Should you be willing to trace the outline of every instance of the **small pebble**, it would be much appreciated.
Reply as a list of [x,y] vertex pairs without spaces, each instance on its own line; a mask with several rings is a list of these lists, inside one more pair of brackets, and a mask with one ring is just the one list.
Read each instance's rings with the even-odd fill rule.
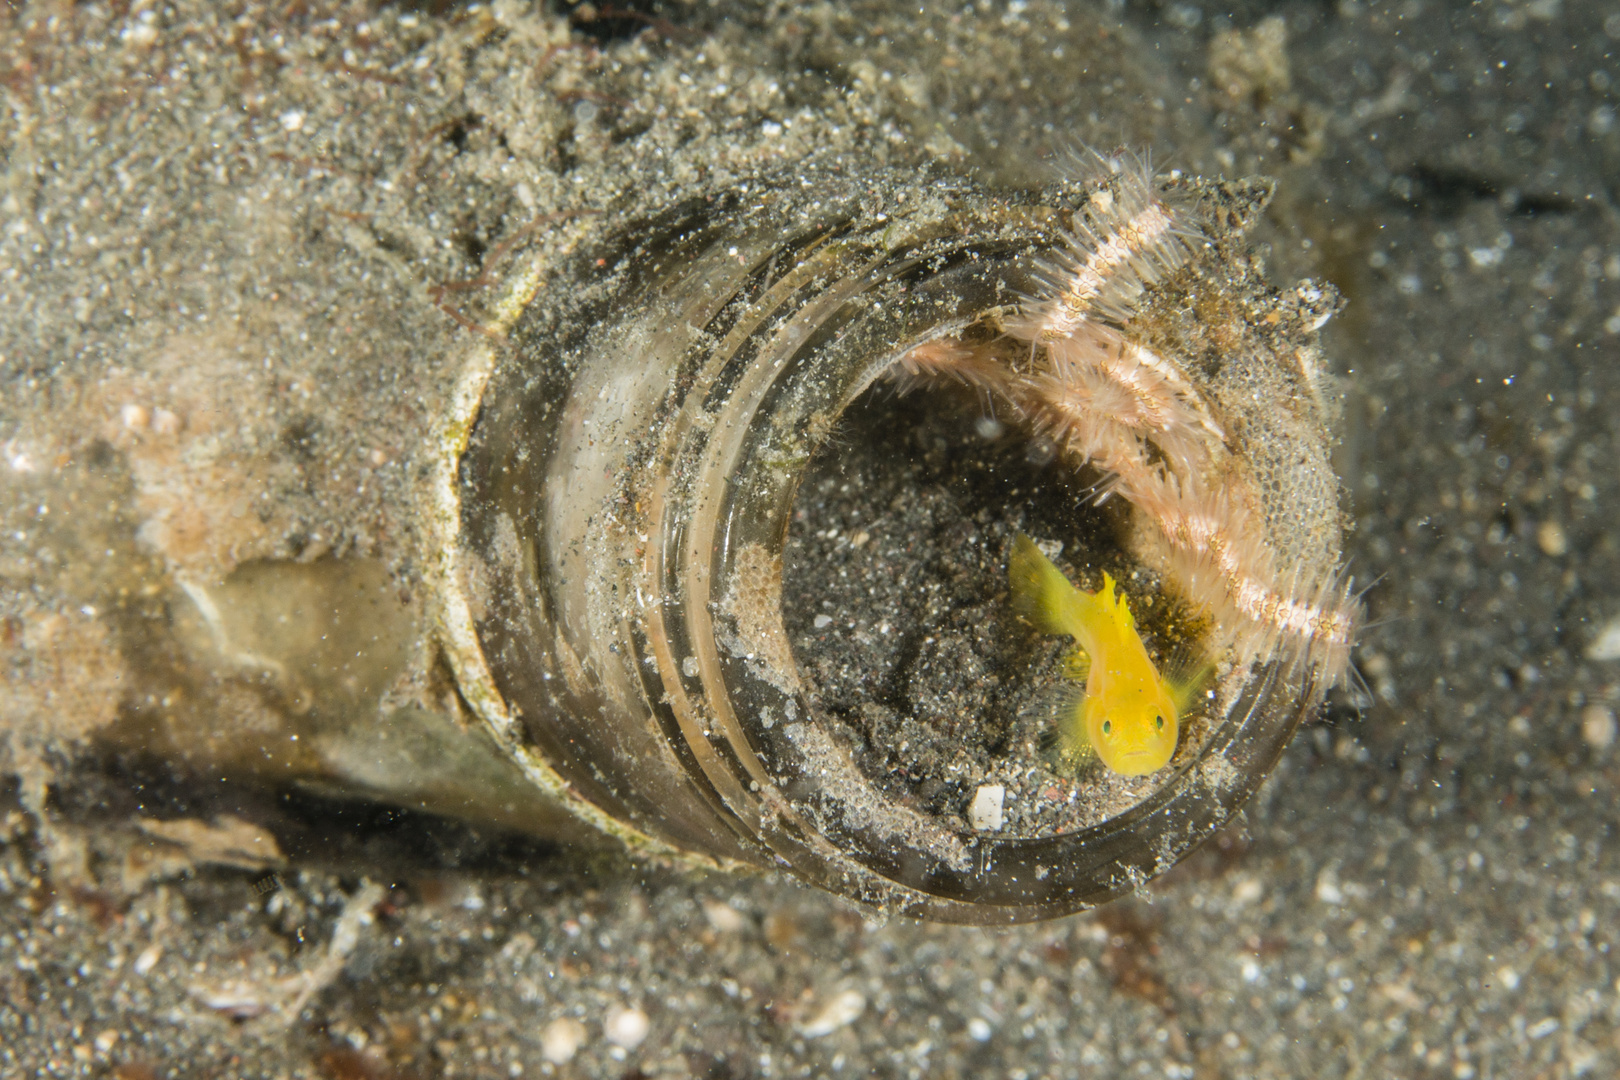
[[1550,520],[1541,523],[1536,532],[1537,544],[1546,555],[1553,557],[1560,557],[1567,553],[1568,549],[1567,537],[1562,527],[1558,522]]
[[540,1036],[542,1056],[549,1062],[560,1065],[571,1061],[585,1041],[587,1034],[584,1026],[579,1020],[564,1017],[554,1020],[543,1028]]
[[121,37],[133,47],[144,49],[150,47],[157,39],[159,31],[153,23],[143,21],[135,24],[121,34]]
[[705,900],[702,905],[705,916],[711,927],[720,933],[735,933],[741,930],[744,924],[743,916],[731,905],[717,900]]
[[831,617],[825,614],[817,614],[813,620],[813,625],[815,629],[820,630],[830,626],[833,621]]
[[860,1016],[867,1004],[863,994],[850,988],[835,995],[813,1016],[800,1026],[800,1033],[807,1038],[819,1038],[847,1026]]
[[763,929],[766,941],[775,948],[786,951],[800,946],[803,935],[803,930],[798,920],[788,911],[777,911],[765,916]]
[[151,944],[139,954],[132,965],[133,972],[138,976],[145,977],[151,972],[161,958],[164,948],[159,944]]
[[1318,874],[1315,885],[1315,896],[1319,901],[1329,904],[1339,904],[1343,902],[1344,895],[1339,883],[1335,869],[1329,867],[1324,869]]
[[1586,657],[1591,660],[1598,661],[1620,660],[1620,617],[1616,617],[1603,626],[1586,650]]
[[975,829],[985,831],[998,831],[1003,827],[1004,819],[1003,811],[1005,796],[1005,786],[998,784],[979,785],[970,808],[970,821]]
[[1594,704],[1586,707],[1582,713],[1581,731],[1583,739],[1593,748],[1601,749],[1609,747],[1614,743],[1616,734],[1616,719],[1612,710],[1602,704]]
[[979,1017],[975,1017],[968,1022],[967,1031],[970,1038],[981,1043],[989,1041],[993,1031],[987,1021]]
[[609,1042],[626,1049],[633,1049],[645,1039],[650,1029],[650,1020],[646,1013],[637,1008],[617,1008],[608,1013],[604,1026],[604,1035]]

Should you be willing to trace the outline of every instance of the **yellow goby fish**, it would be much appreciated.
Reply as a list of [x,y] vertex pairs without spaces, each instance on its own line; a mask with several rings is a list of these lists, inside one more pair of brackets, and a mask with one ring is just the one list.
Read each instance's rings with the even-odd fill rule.
[[1077,589],[1025,534],[1018,534],[1009,563],[1009,576],[1015,610],[1043,633],[1069,635],[1077,645],[1066,661],[1066,674],[1085,685],[1084,695],[1064,704],[1055,720],[1055,749],[1063,763],[1073,767],[1095,754],[1108,769],[1123,775],[1143,775],[1165,767],[1177,748],[1180,716],[1195,687],[1178,685],[1162,677],[1149,657],[1124,596],[1106,572],[1103,589],[1093,594]]

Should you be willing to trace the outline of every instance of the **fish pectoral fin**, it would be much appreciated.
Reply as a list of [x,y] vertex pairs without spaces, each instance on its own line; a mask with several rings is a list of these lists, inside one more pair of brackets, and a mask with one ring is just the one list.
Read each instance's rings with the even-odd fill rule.
[[1178,653],[1167,667],[1163,682],[1176,706],[1178,716],[1183,716],[1204,702],[1203,690],[1214,674],[1214,663],[1206,658],[1194,658]]
[[1091,742],[1081,733],[1078,739],[1070,740],[1057,727],[1047,729],[1043,744],[1042,756],[1049,769],[1056,774],[1062,776],[1078,777],[1100,767],[1101,760]]
[[1041,755],[1056,773],[1073,775],[1097,759],[1096,751],[1086,731],[1082,711],[1085,695],[1082,687],[1066,683],[1050,688],[1042,693],[1033,709],[1041,724],[1038,746]]

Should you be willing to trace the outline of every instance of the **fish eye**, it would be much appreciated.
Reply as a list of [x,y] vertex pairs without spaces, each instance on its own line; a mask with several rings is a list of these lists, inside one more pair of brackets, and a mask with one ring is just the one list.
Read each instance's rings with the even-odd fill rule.
[[1102,728],[1101,729],[1104,735],[1111,734],[1112,729],[1111,720],[1107,720],[1105,719],[1102,724]]
[[1163,730],[1165,723],[1163,715],[1157,715],[1155,719],[1156,727],[1159,730]]

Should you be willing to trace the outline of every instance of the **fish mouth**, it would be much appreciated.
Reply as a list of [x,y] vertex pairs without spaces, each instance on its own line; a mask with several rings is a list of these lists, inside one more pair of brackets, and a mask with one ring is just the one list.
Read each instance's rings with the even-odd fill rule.
[[1129,751],[1119,754],[1117,763],[1113,767],[1115,771],[1123,775],[1145,775],[1158,771],[1162,764],[1152,764],[1156,756],[1150,751]]

